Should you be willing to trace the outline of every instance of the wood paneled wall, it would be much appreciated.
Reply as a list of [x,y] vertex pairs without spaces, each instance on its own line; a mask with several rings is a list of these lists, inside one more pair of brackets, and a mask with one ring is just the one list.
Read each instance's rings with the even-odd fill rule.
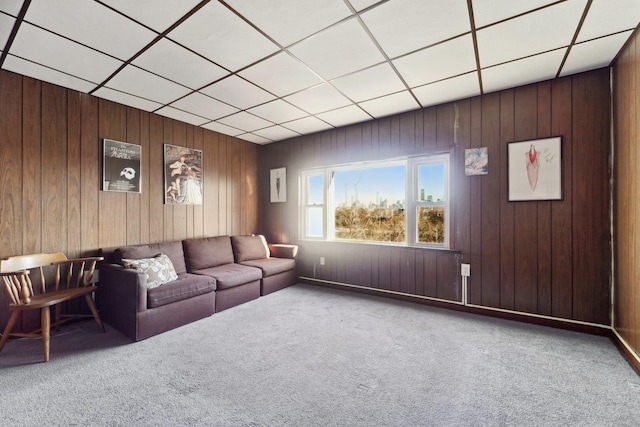
[[[256,232],[258,215],[257,148],[254,144],[160,116],[5,71],[0,72],[0,257],[36,252],[61,251],[73,256],[94,252],[98,249],[125,245],[177,240],[192,237]],[[204,205],[164,205],[163,162],[163,143],[203,149],[204,177]],[[142,193],[101,192],[101,156],[102,138],[108,138],[142,145]],[[6,310],[0,309],[0,326],[4,327]]]
[[[288,203],[270,204],[266,190],[260,193],[263,210],[261,228],[270,240],[299,243],[301,275],[323,280],[454,300],[461,300],[457,268],[459,262],[470,263],[469,302],[473,304],[606,325],[610,324],[610,264],[609,169],[608,165],[610,117],[609,69],[602,69],[586,73],[499,92],[267,145],[260,148],[260,176],[268,177],[270,168],[287,166]],[[452,151],[452,211],[453,251],[443,251],[341,243],[315,243],[298,240],[298,172],[304,168],[443,151]],[[507,142],[558,135],[563,137],[563,201],[507,202]],[[469,177],[464,175],[464,149],[487,146],[489,150],[489,175]],[[327,258],[326,266],[319,266],[319,256]]]
[[614,166],[615,174],[614,213],[615,247],[614,328],[634,350],[636,355],[640,355],[640,236],[638,225],[640,221],[640,170],[637,159],[640,154],[640,33],[636,31],[614,65]]

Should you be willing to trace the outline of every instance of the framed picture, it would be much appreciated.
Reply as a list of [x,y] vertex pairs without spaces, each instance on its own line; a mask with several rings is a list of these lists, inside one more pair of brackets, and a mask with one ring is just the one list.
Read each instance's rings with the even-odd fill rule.
[[199,205],[203,203],[203,177],[202,150],[183,147],[168,144],[164,144],[164,170],[165,192],[165,204],[190,204]]
[[134,144],[107,139],[103,139],[103,178],[102,187],[103,191],[129,192],[140,193],[141,189],[141,146]]
[[274,169],[270,169],[270,201],[273,203],[282,202],[286,202],[286,167]]
[[555,200],[562,200],[562,183],[561,168],[562,162],[561,151],[562,141],[561,137],[553,137],[549,138],[508,143],[508,201]]
[[465,175],[469,176],[480,175],[488,175],[488,147],[483,147],[481,148],[474,148],[465,150]]

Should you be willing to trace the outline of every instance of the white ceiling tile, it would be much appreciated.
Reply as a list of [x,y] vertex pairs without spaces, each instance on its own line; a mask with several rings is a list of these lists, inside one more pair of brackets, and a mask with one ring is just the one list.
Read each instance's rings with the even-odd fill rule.
[[82,92],[87,93],[94,89],[97,85],[93,83],[37,64],[8,54],[2,68],[10,71],[64,87]]
[[466,0],[406,0],[402,1],[389,1],[362,14],[362,18],[380,45],[390,58],[394,58],[398,56],[421,48],[471,31],[467,5]]
[[576,42],[580,42],[630,29],[635,29],[640,21],[640,0],[593,0]]
[[152,72],[189,87],[194,90],[221,78],[228,74],[224,69],[166,39],[161,39],[149,49],[133,61],[133,64]]
[[356,19],[350,19],[316,35],[292,47],[290,51],[319,74],[328,80],[353,72],[384,61],[384,57]]
[[611,62],[630,36],[632,31],[625,32],[579,44],[573,46],[570,52],[561,72],[561,76],[577,73],[597,68],[605,67],[609,66]]
[[268,121],[249,113],[245,112],[240,112],[221,119],[220,118],[217,122],[242,130],[246,132],[251,132],[255,130],[267,127],[273,126],[274,123]]
[[584,9],[587,0],[567,0],[567,1],[481,30],[477,32],[478,49],[481,67],[485,67],[566,46],[570,44]]
[[258,144],[263,145],[273,142],[272,140],[263,137],[250,133],[243,133],[245,134],[238,135],[237,138],[250,142]]
[[244,133],[244,131],[216,122],[213,122],[202,125],[202,127],[219,133],[232,136],[236,136]]
[[163,32],[180,19],[201,1],[199,0],[138,0],[134,1],[128,0],[102,0],[102,2],[116,9],[124,14],[153,29],[159,33]]
[[349,0],[349,3],[353,6],[356,11],[361,11],[381,1],[382,0]]
[[472,0],[474,20],[476,29],[526,12],[555,2],[558,0],[529,0],[525,1],[503,0]]
[[246,109],[269,101],[275,99],[275,96],[269,93],[249,82],[235,75],[232,75],[202,89],[201,92],[240,109]]
[[122,70],[106,83],[107,87],[114,89],[164,104],[168,104],[190,92],[190,89],[184,87],[165,79],[133,66],[129,65]]
[[169,106],[166,106],[154,112],[160,115],[178,120],[187,123],[199,126],[209,121],[209,120],[199,116],[183,111],[177,109]]
[[351,15],[351,12],[342,0],[297,0],[293,2],[260,2],[241,0],[226,0],[230,6],[283,46],[288,46]]
[[15,17],[17,17],[22,7],[24,0],[2,0],[0,3],[0,11],[8,13]]
[[146,111],[153,111],[163,106],[161,104],[138,97],[125,93],[120,92],[106,87],[101,87],[93,93],[95,96],[125,105],[140,109]]
[[361,107],[374,117],[378,118],[411,110],[418,109],[420,106],[408,91],[405,91],[364,102],[359,104]]
[[190,48],[231,71],[235,71],[261,59],[277,51],[278,47],[227,8],[217,1],[211,1],[170,33],[169,37]]
[[310,113],[314,114],[349,105],[351,101],[341,94],[335,88],[328,84],[323,84],[302,91],[286,97],[285,100]]
[[332,80],[331,83],[346,95],[355,101],[358,102],[397,92],[406,89],[406,88],[398,76],[389,64],[385,63],[342,77]]
[[308,114],[296,107],[282,100],[276,100],[250,109],[247,111],[275,123],[280,123],[300,118],[308,115]]
[[174,102],[170,105],[182,110],[213,120],[238,112],[237,108],[233,107],[219,101],[197,92],[196,92]]
[[61,2],[53,1],[32,1],[25,16],[25,20],[76,41],[126,61],[156,37],[155,33],[94,1],[78,0],[66,0]]
[[392,62],[410,87],[413,87],[469,72],[477,68],[473,43],[472,35],[466,35],[444,43],[417,52],[400,58]]
[[284,52],[278,54],[247,69],[239,73],[241,76],[263,88],[279,96],[284,96],[305,88],[320,84],[322,80],[304,65]]
[[4,50],[6,44],[10,35],[16,20],[9,16],[4,14],[0,14],[0,50]]
[[113,58],[29,24],[23,22],[12,45],[10,53],[57,70],[97,83],[102,82],[121,66],[122,62]]
[[414,88],[413,91],[423,107],[439,104],[465,98],[468,98],[480,95],[479,81],[477,72],[473,72],[464,75]]
[[281,125],[287,128],[299,133],[304,134],[312,133],[332,128],[332,126],[313,116],[309,116],[304,118],[303,118],[284,123]]
[[555,77],[566,52],[565,48],[554,51],[485,69],[481,71],[484,92],[486,93],[536,82],[551,79]]
[[316,115],[317,117],[335,127],[338,127],[350,124],[371,120],[371,116],[355,105],[353,105],[334,110]]
[[299,134],[289,129],[285,128],[281,126],[274,126],[262,129],[254,131],[253,134],[272,140],[282,140],[294,137],[299,136]]

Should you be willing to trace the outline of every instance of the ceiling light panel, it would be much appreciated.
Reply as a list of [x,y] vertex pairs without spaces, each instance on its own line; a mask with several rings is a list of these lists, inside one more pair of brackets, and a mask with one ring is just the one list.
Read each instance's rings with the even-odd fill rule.
[[390,59],[398,56],[471,31],[467,4],[467,0],[405,0],[403,1],[389,1],[362,14],[362,19]]
[[640,21],[640,1],[636,0],[593,0],[585,20],[582,26],[576,42],[580,42],[630,29],[635,29]]
[[567,0],[567,1],[481,30],[477,32],[478,48],[481,66],[486,67],[567,46],[570,44],[582,15],[587,0]]
[[384,63],[346,76],[344,76],[331,81],[332,84],[350,98],[357,102],[363,101],[397,92],[407,89],[393,69],[388,63]]
[[234,13],[217,1],[211,1],[167,35],[174,40],[195,51],[231,71],[235,71],[259,60],[277,51],[278,47],[244,21]]
[[315,114],[337,108],[343,107],[353,103],[329,84],[323,84],[312,88],[296,93],[285,98],[285,100],[310,113]]
[[417,52],[400,58],[393,61],[395,66],[409,86],[413,87],[469,72],[475,70],[477,66],[475,59],[475,52],[471,35],[466,35],[444,43]]
[[17,17],[21,9],[24,2],[23,0],[2,0],[0,3],[0,10],[9,14],[15,17]]
[[202,125],[202,127],[216,132],[221,133],[226,135],[235,136],[245,133],[244,131],[235,128],[216,122],[213,122]]
[[472,0],[473,13],[475,26],[478,28],[525,13],[558,1],[559,0],[529,0],[525,1],[503,0]]
[[459,99],[468,98],[480,95],[479,81],[477,72],[473,72],[464,75],[422,86],[412,89],[413,92],[420,102],[423,107],[430,106],[452,101]]
[[324,78],[328,80],[359,70],[384,61],[384,57],[362,27],[357,19],[351,19],[315,35],[292,47],[290,51]]
[[240,109],[246,109],[275,99],[275,96],[267,92],[253,84],[235,75],[232,75],[202,89],[201,92],[226,103],[234,106]]
[[279,96],[284,96],[303,89],[322,83],[322,80],[307,67],[286,53],[282,52],[239,73],[239,75],[256,84],[266,90]]
[[209,120],[172,107],[167,106],[155,111],[157,114],[197,126],[199,126],[209,121]]
[[240,139],[257,144],[264,145],[273,142],[273,141],[257,135],[250,133],[246,133],[236,136]]
[[143,24],[148,26],[159,33],[163,32],[179,20],[202,0],[138,0],[134,1],[128,0],[100,0],[104,3],[112,7],[122,13]]
[[351,12],[342,0],[299,0],[292,2],[252,2],[244,0],[227,0],[227,4],[254,24],[282,46],[288,46],[349,16]]
[[271,127],[262,129],[254,131],[253,133],[259,136],[272,140],[280,140],[294,137],[299,136],[299,134],[289,129],[285,128],[281,126],[273,126]]
[[371,120],[372,117],[360,108],[354,105],[338,109],[316,115],[318,118],[330,124],[335,127],[345,126],[346,125]]
[[633,31],[628,31],[578,44],[573,46],[562,69],[561,76],[577,73],[597,68],[607,67],[615,57],[617,53],[622,47]]
[[28,60],[95,83],[100,83],[121,66],[123,62],[34,26],[23,22],[19,29],[12,45],[10,53]]
[[7,42],[12,30],[16,20],[9,16],[4,14],[0,14],[0,50],[4,50]]
[[224,69],[201,57],[183,48],[172,41],[165,39],[161,39],[149,49],[133,61],[135,65],[196,90],[228,74]]
[[250,109],[247,111],[275,123],[281,123],[307,116],[307,113],[292,105],[282,100],[276,100]]
[[75,90],[86,93],[96,87],[96,84],[40,65],[8,54],[2,68],[13,72],[27,76],[50,83]]
[[174,102],[171,105],[182,110],[213,120],[235,113],[239,110],[234,107],[230,106],[200,93],[196,92]]
[[140,25],[100,4],[94,1],[78,0],[67,0],[63,1],[32,1],[25,16],[25,21],[30,22],[56,33],[123,60],[127,60],[155,38],[156,34]]
[[285,127],[301,134],[307,134],[316,132],[332,128],[332,126],[313,116],[310,116],[295,120],[282,124]]
[[360,103],[359,105],[371,115],[376,118],[383,117],[419,108],[420,106],[408,91],[404,91],[398,93]]
[[564,48],[558,50],[534,56],[500,65],[482,70],[483,91],[486,93],[536,82],[555,78],[566,51]]
[[245,132],[251,132],[255,130],[267,127],[273,126],[275,124],[249,113],[245,112],[240,112],[224,118],[218,120],[219,123],[239,129],[243,130]]
[[136,108],[146,111],[153,111],[163,106],[163,105],[146,99],[145,99],[125,93],[121,92],[105,87],[101,87],[92,94],[95,96],[115,102]]
[[106,83],[107,87],[137,96],[163,104],[168,104],[190,92],[190,89],[172,82],[131,65],[129,65],[122,70]]

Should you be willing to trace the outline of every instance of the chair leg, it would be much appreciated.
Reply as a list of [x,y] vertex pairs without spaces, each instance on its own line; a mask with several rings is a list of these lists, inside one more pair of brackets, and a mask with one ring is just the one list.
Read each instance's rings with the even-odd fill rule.
[[44,361],[47,362],[49,361],[50,345],[50,307],[45,307],[41,309],[41,323],[42,333],[43,349]]
[[20,313],[19,311],[12,311],[12,313],[10,317],[0,340],[0,352],[1,352],[9,337],[11,331],[15,325],[19,317]]
[[102,322],[96,305],[94,300],[91,296],[91,295],[86,294],[85,297],[88,305],[98,325],[102,331],[102,332],[106,332],[106,331]]

